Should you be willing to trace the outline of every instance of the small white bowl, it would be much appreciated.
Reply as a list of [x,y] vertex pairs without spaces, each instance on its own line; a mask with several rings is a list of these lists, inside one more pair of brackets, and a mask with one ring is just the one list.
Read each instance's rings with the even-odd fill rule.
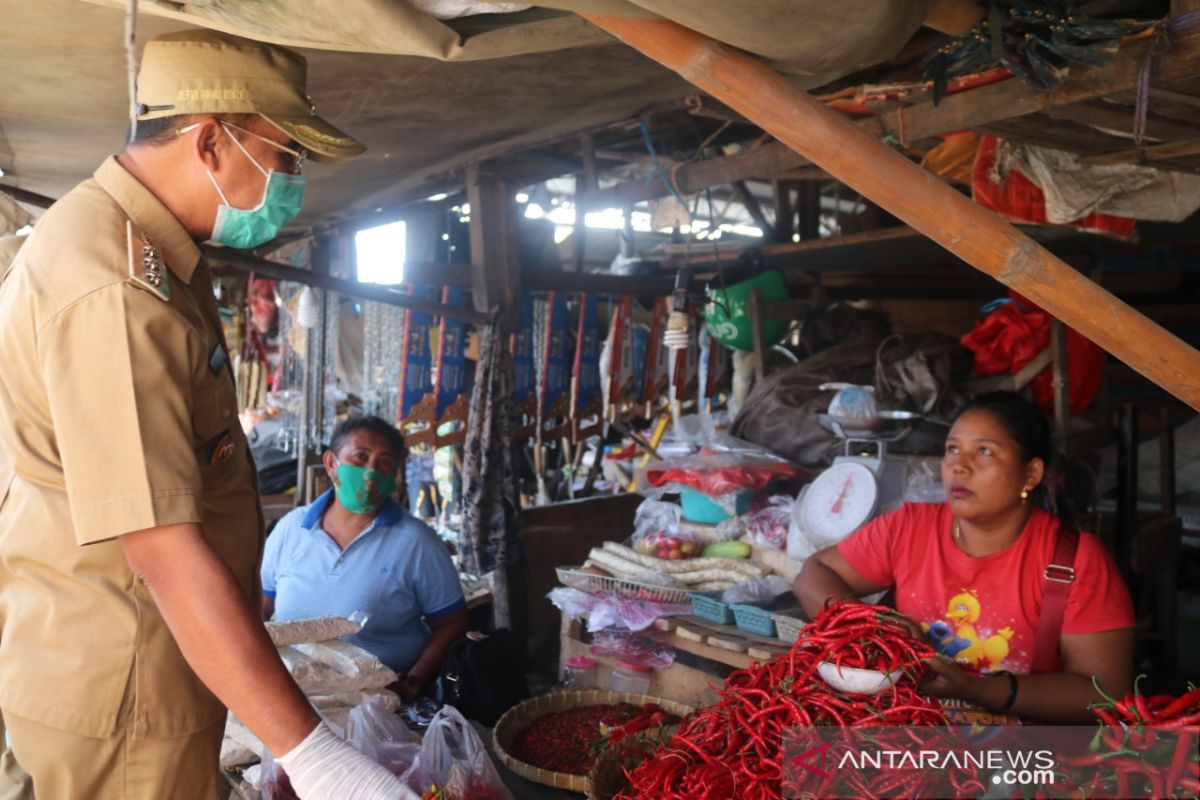
[[844,666],[837,666],[828,662],[823,662],[818,665],[817,670],[822,679],[833,689],[848,694],[876,694],[892,687],[903,675],[903,671],[897,670],[890,673]]

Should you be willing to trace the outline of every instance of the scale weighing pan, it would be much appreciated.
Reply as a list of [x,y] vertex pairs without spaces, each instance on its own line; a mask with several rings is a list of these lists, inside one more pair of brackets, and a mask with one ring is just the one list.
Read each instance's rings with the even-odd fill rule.
[[818,421],[825,430],[841,438],[852,439],[898,439],[906,435],[921,417],[917,412],[898,411],[879,411],[875,417],[856,417],[836,416],[824,413],[818,414]]

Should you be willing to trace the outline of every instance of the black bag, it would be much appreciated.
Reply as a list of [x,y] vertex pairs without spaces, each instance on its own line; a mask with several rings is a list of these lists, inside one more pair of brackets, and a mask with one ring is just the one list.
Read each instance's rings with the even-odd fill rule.
[[502,627],[486,638],[476,639],[465,637],[453,643],[448,651],[439,680],[440,698],[444,703],[454,706],[466,717],[488,726],[493,726],[503,713],[530,696],[525,677],[524,664],[512,635],[508,629]]

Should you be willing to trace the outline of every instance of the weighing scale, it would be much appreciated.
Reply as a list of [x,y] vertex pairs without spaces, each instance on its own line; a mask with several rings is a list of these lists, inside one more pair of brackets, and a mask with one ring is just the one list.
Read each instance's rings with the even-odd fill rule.
[[843,454],[835,458],[832,464],[803,489],[793,508],[793,536],[789,536],[788,555],[796,560],[811,555],[812,545],[827,546],[840,541],[874,516],[877,511],[889,511],[899,506],[903,499],[907,482],[908,462],[905,457],[888,457],[887,446],[906,437],[920,418],[919,414],[903,411],[881,411],[870,417],[841,417],[822,413],[817,418],[823,427],[844,441]]

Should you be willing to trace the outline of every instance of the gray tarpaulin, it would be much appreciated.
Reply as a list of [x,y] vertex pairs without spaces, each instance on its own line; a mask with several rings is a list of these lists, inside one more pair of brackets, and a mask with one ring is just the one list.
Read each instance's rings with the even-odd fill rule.
[[[426,186],[430,177],[480,159],[590,127],[628,118],[649,106],[696,91],[683,80],[570,13],[580,10],[673,20],[765,57],[808,88],[892,57],[914,34],[934,0],[757,0],[550,0],[518,13],[477,15],[440,20],[403,0],[207,0],[141,3],[137,39],[184,27],[205,26],[299,47],[309,59],[310,89],[323,115],[368,144],[367,154],[343,167],[312,164],[304,212],[298,226],[374,211],[401,193]],[[2,182],[57,197],[90,173],[104,156],[122,148],[128,110],[123,50],[124,0],[0,0],[0,165],[7,173]]]

